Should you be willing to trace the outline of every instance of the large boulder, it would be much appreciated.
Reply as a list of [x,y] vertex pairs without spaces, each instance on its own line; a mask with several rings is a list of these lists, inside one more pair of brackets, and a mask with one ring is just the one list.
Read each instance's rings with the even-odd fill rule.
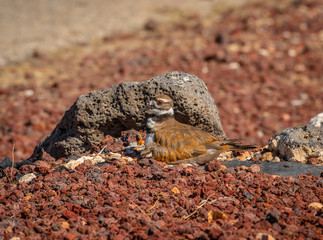
[[308,125],[300,127],[288,128],[277,134],[272,137],[269,141],[268,146],[269,150],[273,152],[278,156],[283,159],[289,161],[297,161],[303,163],[308,163],[310,158],[317,158],[318,162],[317,165],[323,165],[323,129],[322,118],[323,114],[321,113],[315,117],[310,121]]
[[196,126],[207,131],[215,134],[221,138],[225,137],[218,114],[217,108],[205,84],[200,78],[186,73],[178,72],[172,72],[167,74],[155,77],[145,82],[127,82],[104,89],[91,92],[88,94],[80,96],[72,106],[65,114],[52,133],[37,145],[32,156],[29,160],[34,160],[41,157],[44,151],[56,158],[64,157],[81,154],[91,149],[91,145],[98,145],[105,135],[120,136],[121,131],[132,129],[144,129],[145,125],[145,119],[144,112],[139,110],[147,105],[151,97],[157,94],[163,93],[168,95],[174,100],[175,106],[175,117],[178,121]]

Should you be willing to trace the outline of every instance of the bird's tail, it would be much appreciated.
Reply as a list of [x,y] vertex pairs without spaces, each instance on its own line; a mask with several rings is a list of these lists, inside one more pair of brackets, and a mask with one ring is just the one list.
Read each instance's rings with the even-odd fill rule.
[[213,148],[218,150],[227,151],[236,151],[249,150],[253,150],[257,149],[257,146],[255,145],[245,145],[240,143],[241,140],[244,140],[240,138],[238,139],[230,139],[218,141],[214,143],[210,144],[211,145],[206,147],[211,148]]
[[238,143],[243,139],[230,139],[226,140],[222,140],[205,146],[210,149],[205,153],[196,157],[194,157],[189,159],[179,160],[174,162],[170,162],[169,165],[190,164],[195,166],[199,166],[204,165],[213,160],[217,159],[221,153],[228,151],[254,150],[257,149],[257,145],[245,145]]
[[216,145],[218,146],[215,146],[215,150],[216,149],[224,151],[236,151],[249,150],[253,150],[257,149],[257,146],[255,145],[245,145],[240,143],[240,142],[242,139],[240,138],[236,138],[238,139],[229,139],[221,141],[218,142],[221,143]]

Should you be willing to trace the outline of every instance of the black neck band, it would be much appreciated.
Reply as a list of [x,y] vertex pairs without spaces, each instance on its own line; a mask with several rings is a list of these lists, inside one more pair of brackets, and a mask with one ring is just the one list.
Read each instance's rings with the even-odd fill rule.
[[162,122],[168,119],[173,118],[175,117],[171,114],[163,114],[161,115],[156,115],[152,117],[152,120],[156,122]]

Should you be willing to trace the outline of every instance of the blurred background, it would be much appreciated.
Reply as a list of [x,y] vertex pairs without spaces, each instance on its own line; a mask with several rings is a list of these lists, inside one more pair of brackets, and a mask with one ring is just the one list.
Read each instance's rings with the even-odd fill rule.
[[50,52],[75,44],[82,44],[97,40],[103,37],[117,33],[124,32],[129,32],[141,29],[144,23],[149,19],[153,19],[163,22],[168,20],[181,12],[185,12],[198,13],[203,15],[210,14],[215,5],[220,5],[219,7],[225,7],[235,5],[237,6],[248,0],[189,0],[184,3],[179,1],[166,0],[153,2],[148,0],[139,0],[135,1],[127,0],[71,0],[67,1],[61,0],[50,1],[44,0],[31,0],[27,2],[23,0],[16,0],[12,1],[4,0],[0,0],[0,66],[9,63],[20,61],[32,55],[35,50]]
[[266,145],[270,137],[288,127],[305,125],[313,117],[322,111],[323,94],[323,3],[319,0],[276,0],[272,1],[240,0],[189,0],[185,1],[113,0],[72,0],[68,1],[58,0],[53,1],[37,0],[0,0],[0,160],[7,156],[14,157],[17,162],[30,156],[36,144],[52,131],[65,112],[73,103],[79,95],[127,81],[145,81],[152,77],[172,71],[181,71],[196,75],[205,81],[218,107],[222,125],[229,138],[247,138],[248,142],[262,146]]

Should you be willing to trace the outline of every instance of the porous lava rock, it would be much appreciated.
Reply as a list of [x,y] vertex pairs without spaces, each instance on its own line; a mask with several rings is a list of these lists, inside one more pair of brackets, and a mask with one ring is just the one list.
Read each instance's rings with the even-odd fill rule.
[[309,123],[307,124],[310,125],[317,127],[323,128],[323,112],[321,113],[320,113],[311,119]]
[[323,149],[323,128],[308,124],[309,125],[298,127],[288,128],[277,134],[272,137],[269,141],[268,147],[270,151],[274,152],[275,154],[279,156],[283,159],[289,161],[295,161],[303,163],[308,163],[310,158],[317,158],[319,162],[318,165],[323,165],[323,155],[322,157]]
[[38,143],[30,159],[34,160],[42,156],[44,151],[57,159],[63,157],[85,153],[94,145],[98,145],[105,135],[120,136],[121,132],[130,129],[143,129],[145,124],[145,117],[144,112],[139,110],[149,103],[152,96],[162,93],[170,96],[174,101],[175,118],[181,122],[199,127],[204,130],[211,132],[222,138],[226,137],[220,122],[217,108],[203,80],[195,76],[181,72],[171,72],[164,75],[154,77],[145,82],[125,82],[106,89],[99,90],[80,96],[72,106],[65,114],[59,123],[48,137]]

